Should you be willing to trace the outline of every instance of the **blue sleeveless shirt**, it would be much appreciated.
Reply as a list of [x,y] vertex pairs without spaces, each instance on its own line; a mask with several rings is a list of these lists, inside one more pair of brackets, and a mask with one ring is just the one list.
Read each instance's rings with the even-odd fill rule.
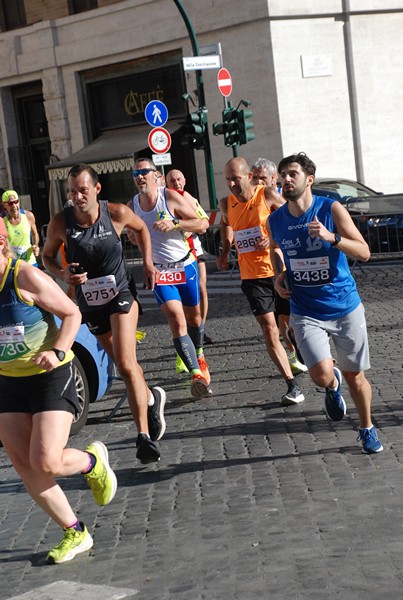
[[308,235],[308,225],[316,215],[318,219],[330,232],[336,232],[336,227],[332,217],[331,206],[335,200],[325,197],[313,196],[313,201],[310,207],[302,216],[294,217],[288,209],[288,203],[280,207],[269,216],[269,220],[272,236],[282,251],[287,270],[288,285],[292,295],[290,300],[292,313],[307,316],[321,320],[333,320],[348,314],[357,308],[361,301],[356,286],[355,281],[350,271],[346,255],[335,247],[318,238],[313,238]]

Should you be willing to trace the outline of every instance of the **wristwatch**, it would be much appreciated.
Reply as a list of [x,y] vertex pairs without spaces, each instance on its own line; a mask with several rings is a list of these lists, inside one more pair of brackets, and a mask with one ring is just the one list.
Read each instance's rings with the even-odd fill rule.
[[338,245],[340,243],[341,239],[341,238],[340,234],[336,233],[334,235],[334,240],[330,245],[334,247]]
[[180,219],[176,218],[172,218],[174,219],[171,221],[173,221],[174,229],[178,229],[179,223],[180,223]]
[[56,348],[52,348],[52,350],[56,355],[58,359],[60,362],[64,360],[66,355],[66,353],[65,352],[61,350]]

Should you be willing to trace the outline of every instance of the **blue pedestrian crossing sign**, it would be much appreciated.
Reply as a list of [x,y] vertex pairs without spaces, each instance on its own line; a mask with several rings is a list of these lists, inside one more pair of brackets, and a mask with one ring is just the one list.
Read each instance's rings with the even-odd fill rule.
[[146,105],[145,112],[145,117],[148,123],[153,127],[163,127],[168,119],[168,110],[165,104],[158,100],[152,100]]

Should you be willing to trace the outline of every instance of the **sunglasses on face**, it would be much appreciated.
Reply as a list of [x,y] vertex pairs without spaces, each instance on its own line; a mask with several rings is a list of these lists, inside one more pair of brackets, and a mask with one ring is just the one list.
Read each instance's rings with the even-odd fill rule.
[[140,175],[144,176],[148,174],[150,172],[156,172],[156,170],[151,168],[143,168],[141,169],[137,169],[133,170],[133,175],[134,177],[138,177]]
[[9,200],[6,204],[9,206],[11,206],[19,203],[19,200],[15,200],[13,201]]

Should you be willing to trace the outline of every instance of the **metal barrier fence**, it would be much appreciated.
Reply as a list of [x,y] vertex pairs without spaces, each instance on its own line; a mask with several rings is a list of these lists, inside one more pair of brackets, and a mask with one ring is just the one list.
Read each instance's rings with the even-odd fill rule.
[[370,260],[388,260],[396,258],[403,258],[403,196],[391,195],[385,195],[374,198],[366,198],[362,200],[349,202],[345,205],[355,224],[368,244],[371,252],[371,256]]
[[125,231],[123,230],[121,237],[123,248],[124,255],[127,262],[131,263],[142,262],[142,256],[139,247],[131,243]]
[[[391,195],[385,195],[372,198],[367,198],[357,201],[349,201],[345,205],[355,224],[368,244],[371,252],[371,261],[403,258],[403,196]],[[200,237],[207,261],[214,261],[221,248],[221,240],[219,218],[214,211],[215,220],[205,234]],[[139,248],[130,242],[125,232],[122,233],[122,240],[125,256],[129,263],[141,261],[141,254]],[[230,263],[237,262],[237,252],[233,246],[230,257]]]

